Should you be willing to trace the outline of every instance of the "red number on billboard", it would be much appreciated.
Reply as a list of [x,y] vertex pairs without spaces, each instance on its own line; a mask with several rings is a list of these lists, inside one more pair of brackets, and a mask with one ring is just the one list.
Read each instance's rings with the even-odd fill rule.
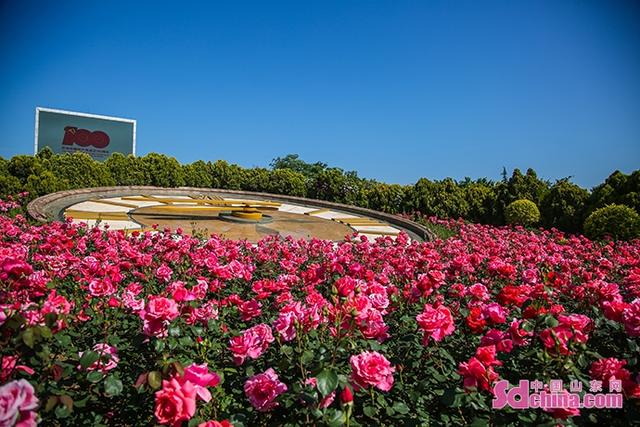
[[62,144],[65,145],[71,145],[76,144],[83,147],[92,146],[96,148],[104,148],[108,146],[110,142],[110,138],[107,133],[100,131],[91,131],[84,129],[78,129],[77,127],[67,126],[65,129],[65,133]]

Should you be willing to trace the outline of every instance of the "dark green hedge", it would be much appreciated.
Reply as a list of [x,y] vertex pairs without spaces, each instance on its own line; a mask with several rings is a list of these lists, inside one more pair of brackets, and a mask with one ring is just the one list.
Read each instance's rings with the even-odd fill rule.
[[35,156],[20,155],[7,160],[0,157],[0,195],[13,194],[28,190],[31,199],[55,191],[78,188],[117,185],[149,185],[167,187],[185,186],[266,192],[313,198],[360,206],[391,213],[405,213],[418,212],[423,215],[444,218],[463,218],[470,221],[499,225],[505,224],[506,207],[516,200],[527,199],[536,204],[540,211],[542,225],[570,232],[582,232],[584,220],[595,210],[610,204],[626,205],[637,212],[640,208],[640,170],[627,175],[617,171],[590,192],[564,179],[552,183],[539,179],[531,168],[524,174],[516,168],[510,178],[504,170],[502,180],[495,182],[485,179],[456,181],[450,178],[436,182],[422,177],[413,185],[386,184],[358,177],[357,173],[344,171],[319,162],[312,164],[304,162],[296,154],[274,159],[270,168],[245,168],[219,160],[212,162],[198,161],[183,166],[174,158],[155,153],[137,157],[114,154],[104,162],[98,162],[81,153],[55,155],[46,149]]

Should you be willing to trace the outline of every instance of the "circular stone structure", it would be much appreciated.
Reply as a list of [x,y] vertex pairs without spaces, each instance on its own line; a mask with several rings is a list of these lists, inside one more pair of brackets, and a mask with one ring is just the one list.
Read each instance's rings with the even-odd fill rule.
[[412,240],[433,240],[433,234],[421,225],[397,216],[352,206],[298,197],[242,191],[194,188],[190,187],[168,188],[137,186],[122,187],[102,187],[63,191],[43,196],[29,203],[27,208],[30,215],[40,221],[71,219],[75,223],[86,223],[90,226],[108,226],[111,230],[142,231],[167,228],[173,230],[180,228],[187,234],[208,235],[215,234],[228,239],[245,239],[253,243],[269,235],[307,239],[315,238],[339,241],[355,233],[374,239],[383,236],[395,237],[402,231],[406,232]]

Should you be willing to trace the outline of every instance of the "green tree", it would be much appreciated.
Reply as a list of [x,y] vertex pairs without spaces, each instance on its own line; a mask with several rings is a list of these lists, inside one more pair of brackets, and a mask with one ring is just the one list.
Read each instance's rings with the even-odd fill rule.
[[183,166],[183,169],[185,185],[190,187],[211,188],[213,181],[211,163],[199,160]]
[[242,189],[243,181],[244,178],[243,169],[239,166],[235,164],[230,164],[222,159],[214,162],[211,166],[212,188],[236,190]]
[[397,184],[389,184],[374,182],[369,188],[367,193],[368,207],[372,209],[394,214],[403,212],[405,195],[408,188]]
[[266,184],[265,191],[271,193],[284,194],[286,195],[304,197],[306,194],[306,188],[305,177],[302,173],[289,169],[277,169],[270,172]]
[[440,218],[465,218],[469,211],[469,205],[466,199],[464,190],[451,178],[447,178],[441,181],[431,181],[425,178],[420,178],[413,187],[411,199],[413,208],[428,216],[434,215]]
[[24,188],[29,194],[29,199],[31,200],[44,195],[56,192],[70,189],[69,182],[65,179],[61,178],[53,173],[52,171],[45,170],[38,174],[33,174],[28,177],[27,182]]
[[589,201],[588,213],[589,213],[601,207],[611,204],[622,204],[630,207],[640,212],[640,170],[636,170],[631,175],[627,175],[619,171],[613,173],[601,184],[594,188]]
[[[241,189],[246,191],[263,192],[268,191],[270,175],[270,171],[265,168],[253,168],[245,169],[239,168],[239,174],[241,182]],[[279,193],[279,190],[274,192]]]
[[533,201],[538,206],[548,191],[549,183],[538,178],[534,170],[529,168],[524,176],[521,171],[516,168],[513,172],[511,178],[507,181],[498,182],[495,187],[496,199],[493,212],[493,216],[498,224],[503,224],[505,221],[505,212],[506,206],[516,200],[525,199]]
[[554,227],[564,231],[573,232],[578,232],[582,227],[585,211],[589,196],[588,191],[568,181],[568,179],[564,179],[556,182],[551,188],[542,201],[540,207],[543,223],[547,227]]
[[183,169],[180,164],[175,158],[156,153],[150,153],[139,159],[141,168],[144,174],[144,180],[147,185],[162,187],[179,187],[185,185]]
[[93,160],[87,153],[75,152],[70,154],[54,155],[47,162],[49,170],[61,181],[66,181],[69,188],[73,189],[78,188],[92,187],[111,186],[115,185],[115,181],[111,176],[109,170],[103,163]]
[[23,155],[18,155],[11,158],[6,167],[9,174],[10,174],[16,178],[24,185],[27,181],[30,175],[41,173],[44,169],[41,159],[35,156]]
[[278,157],[273,159],[270,165],[273,170],[282,169],[289,169],[301,173],[307,177],[312,178],[316,176],[328,167],[327,164],[320,162],[312,163],[314,164],[308,163],[300,159],[298,154],[289,154],[284,157]]
[[8,195],[16,194],[22,191],[22,184],[19,179],[10,174],[8,170],[8,161],[1,157],[0,158],[0,197],[4,197]]
[[489,181],[477,180],[479,181],[469,182],[462,186],[468,206],[467,220],[484,223],[495,223],[494,212],[493,208],[496,202],[496,194],[493,186]]
[[140,158],[130,155],[124,155],[120,153],[114,153],[103,163],[118,186],[150,185],[146,180],[145,174],[142,168]]
[[336,168],[331,168],[322,171],[313,179],[309,188],[309,193],[310,197],[318,199],[367,207],[367,198],[366,194],[367,190],[364,180],[360,179],[355,172],[349,172],[345,173],[342,169]]

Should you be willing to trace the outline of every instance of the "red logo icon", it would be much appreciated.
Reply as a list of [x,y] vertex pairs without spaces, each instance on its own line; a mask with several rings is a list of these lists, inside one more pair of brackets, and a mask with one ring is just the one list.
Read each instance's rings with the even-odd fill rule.
[[83,147],[92,146],[96,148],[104,148],[109,145],[110,141],[108,134],[102,131],[91,131],[84,129],[79,129],[76,127],[69,126],[65,127],[65,133],[62,145],[71,145],[76,144]]

